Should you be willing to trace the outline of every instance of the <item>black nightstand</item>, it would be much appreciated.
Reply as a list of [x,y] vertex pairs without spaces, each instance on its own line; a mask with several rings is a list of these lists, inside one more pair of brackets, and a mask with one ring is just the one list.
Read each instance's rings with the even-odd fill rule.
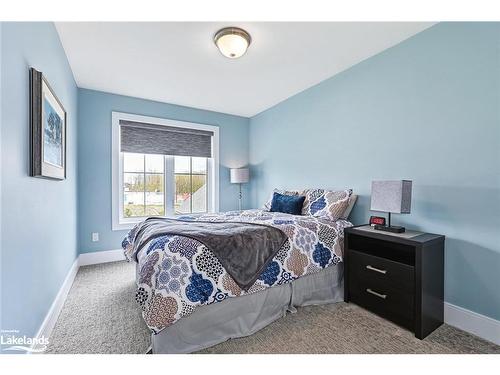
[[416,337],[420,339],[424,338],[443,323],[444,267],[444,236],[435,234],[410,231],[400,234],[377,231],[368,225],[345,228],[344,257],[345,271],[344,302],[352,302],[396,323],[414,332]]

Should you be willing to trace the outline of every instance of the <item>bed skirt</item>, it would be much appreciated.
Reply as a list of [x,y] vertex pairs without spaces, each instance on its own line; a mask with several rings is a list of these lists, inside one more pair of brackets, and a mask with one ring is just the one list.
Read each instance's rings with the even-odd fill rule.
[[290,283],[265,289],[260,292],[239,297],[229,298],[221,302],[199,307],[190,315],[169,326],[156,335],[152,334],[152,353],[191,353],[220,343],[230,339],[251,335],[276,320],[286,315],[287,311],[293,312],[295,307],[338,302],[343,301],[343,262],[316,273],[302,277]]

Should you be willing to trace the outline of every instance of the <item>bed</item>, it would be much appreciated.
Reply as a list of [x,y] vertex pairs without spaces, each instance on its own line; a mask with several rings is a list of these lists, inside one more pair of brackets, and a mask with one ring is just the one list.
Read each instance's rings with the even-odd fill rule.
[[220,262],[218,257],[203,243],[191,237],[169,233],[138,239],[139,224],[130,231],[122,244],[127,260],[136,262],[136,299],[142,310],[143,317],[152,334],[152,353],[187,353],[194,352],[230,339],[250,335],[299,306],[343,301],[343,230],[352,225],[347,219],[330,220],[308,215],[294,215],[264,210],[246,210],[196,216],[181,216],[182,221],[222,223],[251,223],[277,228],[286,235],[286,239],[249,288],[242,288]]

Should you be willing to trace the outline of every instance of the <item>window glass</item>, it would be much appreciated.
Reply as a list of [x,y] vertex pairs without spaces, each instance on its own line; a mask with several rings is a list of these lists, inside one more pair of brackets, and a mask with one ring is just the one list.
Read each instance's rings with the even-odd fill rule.
[[124,158],[123,171],[126,172],[143,172],[144,170],[144,155],[142,154],[130,153],[124,153]]
[[159,173],[146,173],[145,176],[146,180],[145,191],[150,192],[154,192],[163,195],[164,187],[164,175]]
[[192,213],[200,213],[207,212],[207,192],[206,175],[192,175]]
[[164,194],[164,174],[146,174],[145,195],[146,203],[145,201],[146,207],[145,208],[146,216],[161,216],[165,215]]
[[164,156],[162,155],[156,155],[150,154],[152,155],[145,155],[145,168],[146,168],[145,172],[150,172],[163,173],[164,171]]
[[164,197],[162,193],[146,192],[145,195],[146,202],[145,207],[145,216],[164,216],[165,212]]
[[191,176],[188,174],[175,174],[175,185],[176,189],[174,205],[176,214],[185,214],[191,212]]
[[[124,155],[124,164],[123,185],[124,189],[123,204],[123,217],[161,216],[165,215],[164,178],[164,157],[161,155],[125,154]],[[155,173],[144,173],[145,170],[149,172],[157,172]]]
[[124,173],[124,197],[123,201],[124,205],[124,209],[123,211],[124,217],[131,217],[144,216],[144,175],[141,173]]
[[207,172],[207,158],[197,157],[193,157],[192,160],[192,173],[195,174],[206,174]]
[[174,161],[175,167],[175,173],[189,173],[191,172],[190,161],[191,157],[181,156],[175,156],[175,163]]
[[176,192],[174,202],[175,210],[175,214],[200,213],[207,212],[208,205],[207,202],[207,158],[197,157],[174,157],[175,180]]
[[133,192],[144,191],[144,174],[142,173],[124,173],[124,190]]

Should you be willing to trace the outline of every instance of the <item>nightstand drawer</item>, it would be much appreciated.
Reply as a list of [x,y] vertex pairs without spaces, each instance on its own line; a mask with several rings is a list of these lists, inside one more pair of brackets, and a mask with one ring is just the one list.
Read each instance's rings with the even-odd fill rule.
[[414,292],[414,267],[408,265],[356,251],[352,249],[349,253],[349,276],[350,280],[355,280],[364,281],[375,287],[382,288],[390,288],[402,291],[413,296]]
[[367,281],[356,280],[351,279],[351,284],[350,291],[351,301],[376,313],[381,316],[393,321],[407,328],[414,329],[414,295],[405,293],[394,288],[376,286]]

